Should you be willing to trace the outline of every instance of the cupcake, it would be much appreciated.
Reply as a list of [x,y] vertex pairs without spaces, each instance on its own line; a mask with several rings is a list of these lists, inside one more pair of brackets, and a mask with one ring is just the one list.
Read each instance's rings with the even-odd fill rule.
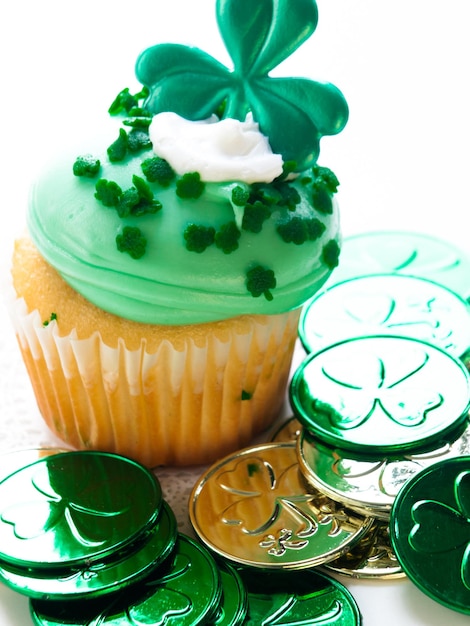
[[340,248],[338,210],[334,196],[339,182],[330,170],[317,164],[320,137],[339,132],[347,121],[347,102],[335,86],[300,78],[270,78],[267,73],[313,33],[318,19],[314,0],[280,2],[278,12],[266,2],[254,17],[247,1],[227,0],[216,2],[218,25],[235,67],[232,72],[200,49],[164,43],[145,50],[137,59],[138,94],[124,88],[110,106],[109,128],[77,148],[67,150],[45,168],[32,188],[27,216],[27,232],[15,241],[12,270],[14,296],[10,307],[17,338],[43,418],[53,432],[67,444],[80,449],[98,449],[126,455],[147,466],[206,464],[244,445],[274,422],[283,405],[301,306],[320,288],[338,262]]

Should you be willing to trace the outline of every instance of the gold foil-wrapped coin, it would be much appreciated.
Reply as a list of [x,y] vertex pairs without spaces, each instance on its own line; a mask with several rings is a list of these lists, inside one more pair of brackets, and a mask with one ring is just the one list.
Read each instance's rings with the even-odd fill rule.
[[295,442],[302,431],[302,427],[299,421],[295,417],[291,416],[279,426],[272,436],[271,441],[274,442]]
[[370,530],[374,519],[362,516],[335,502],[325,495],[308,488],[299,469],[295,443],[268,443],[244,449],[214,464],[197,482],[191,495],[189,510],[191,522],[196,533],[204,544],[220,556],[238,564],[270,569],[300,569],[321,565],[344,554]]
[[345,554],[335,560],[323,565],[328,571],[359,579],[387,579],[400,578],[405,576],[391,546],[388,522],[377,521],[368,533]]

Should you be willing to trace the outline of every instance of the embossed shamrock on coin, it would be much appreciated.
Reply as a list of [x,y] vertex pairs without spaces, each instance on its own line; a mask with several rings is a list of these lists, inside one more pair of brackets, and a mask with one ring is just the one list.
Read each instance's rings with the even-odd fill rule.
[[64,569],[102,561],[135,541],[156,523],[163,501],[160,484],[151,472],[142,466],[126,458],[106,453],[82,451],[50,455],[17,471],[0,483],[0,557],[5,563],[18,567],[38,569],[60,567]]
[[427,278],[445,286],[465,298],[470,297],[470,256],[450,242],[422,233],[402,231],[381,231],[364,233],[344,238],[341,255],[342,262],[329,281],[329,285],[357,276],[372,274],[394,273]]
[[443,461],[423,470],[407,483],[399,493],[392,510],[392,520],[390,526],[392,545],[398,560],[409,578],[425,593],[438,602],[453,609],[470,615],[470,456]]
[[470,392],[470,377],[464,365],[448,353],[426,342],[401,336],[382,335],[354,338],[340,342],[308,357],[295,372],[290,387],[291,404],[295,414],[304,427],[326,444],[365,454],[395,454],[441,444],[449,434],[465,422],[469,404]]
[[217,554],[236,563],[272,569],[301,569],[321,564],[339,556],[364,535],[372,524],[372,519],[365,518],[341,506],[315,490],[308,491],[298,466],[295,445],[290,443],[271,443],[248,448],[226,458],[208,470],[195,485],[190,500],[190,519],[195,531],[203,542]]
[[377,274],[368,276],[361,276],[337,283],[319,292],[310,302],[303,312],[300,320],[299,331],[303,345],[308,352],[315,352],[326,346],[351,337],[386,333],[403,335],[427,341],[450,352],[460,358],[470,346],[470,305],[466,300],[445,287],[427,279],[399,274]]

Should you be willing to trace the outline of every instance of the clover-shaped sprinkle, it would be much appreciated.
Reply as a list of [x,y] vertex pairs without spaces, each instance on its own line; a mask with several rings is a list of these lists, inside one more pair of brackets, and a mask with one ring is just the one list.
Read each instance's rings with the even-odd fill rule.
[[335,86],[302,78],[271,78],[269,72],[296,50],[315,30],[318,18],[317,6],[313,0],[216,0],[216,10],[219,29],[234,66],[233,72],[200,49],[177,44],[160,44],[145,50],[136,61],[136,76],[150,92],[143,106],[153,114],[170,110],[189,120],[200,120],[210,117],[215,111],[224,118],[234,118],[243,122],[250,111],[264,135],[268,137],[273,152],[281,154],[284,161],[296,161],[297,172],[315,165],[319,152],[319,142],[322,136],[336,134],[345,126],[348,115],[348,107],[342,94]]

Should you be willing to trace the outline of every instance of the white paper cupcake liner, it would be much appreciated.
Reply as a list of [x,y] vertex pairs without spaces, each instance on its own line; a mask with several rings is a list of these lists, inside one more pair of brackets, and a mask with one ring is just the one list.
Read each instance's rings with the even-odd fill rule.
[[130,456],[148,466],[165,465],[190,465],[210,462],[250,442],[254,435],[268,427],[280,412],[284,399],[297,332],[299,311],[273,316],[251,317],[241,324],[238,317],[220,334],[208,324],[204,341],[192,339],[189,326],[185,341],[178,340],[178,349],[168,340],[162,340],[155,352],[148,353],[144,337],[138,350],[128,350],[123,339],[119,339],[116,347],[110,347],[103,342],[99,333],[95,332],[85,339],[78,339],[75,332],[61,338],[56,321],[45,326],[37,311],[28,312],[23,299],[14,299],[9,307],[19,344],[43,418],[54,433],[73,447],[107,450]]

